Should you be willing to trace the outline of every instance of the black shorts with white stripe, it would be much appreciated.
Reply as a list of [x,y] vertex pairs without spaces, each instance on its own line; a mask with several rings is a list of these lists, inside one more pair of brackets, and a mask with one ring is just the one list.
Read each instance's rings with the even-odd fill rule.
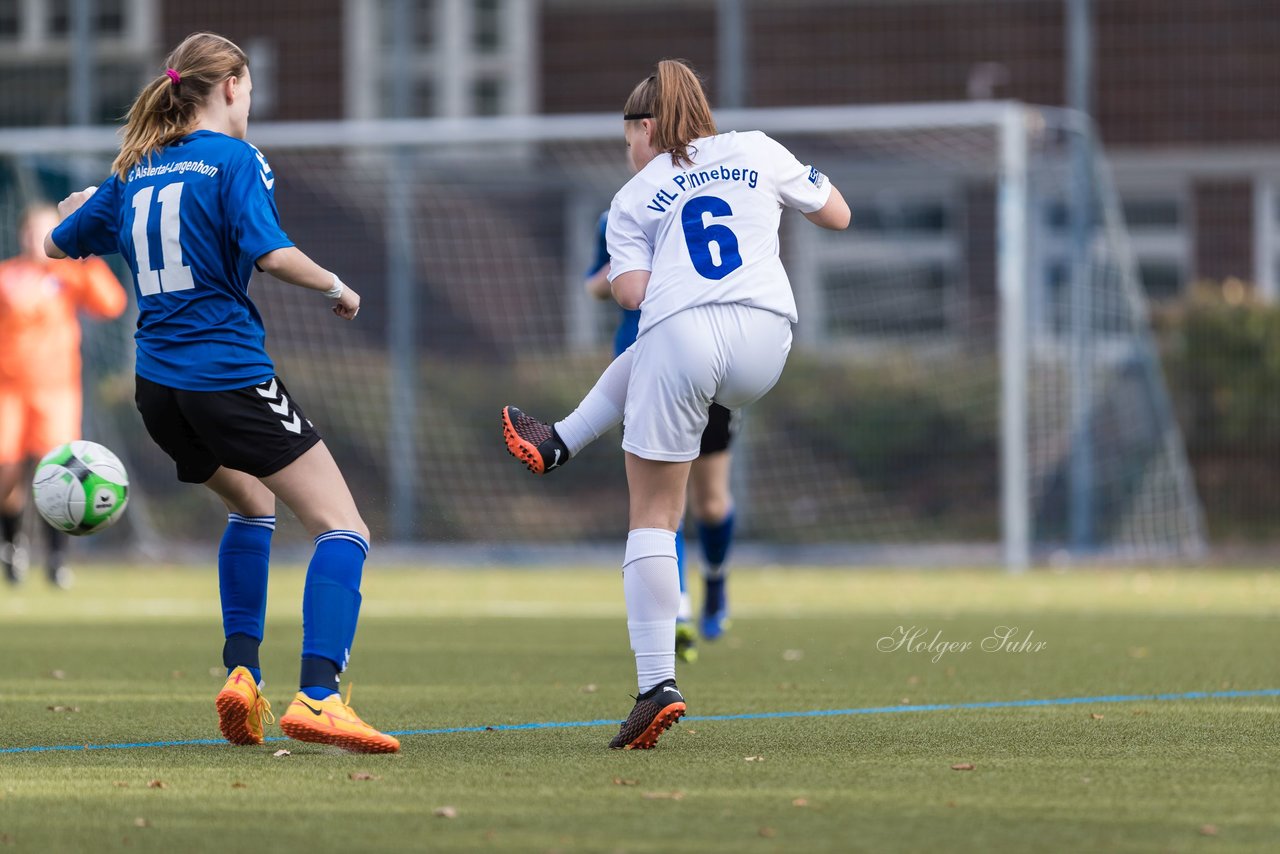
[[207,481],[220,466],[240,470],[259,478],[275,474],[319,442],[321,437],[276,376],[258,385],[233,390],[205,392],[176,389],[136,376],[135,402],[150,436],[175,461],[179,481],[198,484]]

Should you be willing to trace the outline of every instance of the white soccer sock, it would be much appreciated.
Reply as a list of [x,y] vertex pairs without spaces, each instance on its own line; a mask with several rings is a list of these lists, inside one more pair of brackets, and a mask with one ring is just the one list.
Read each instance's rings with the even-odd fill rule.
[[629,533],[623,567],[623,582],[631,646],[635,655],[639,693],[643,693],[666,679],[675,679],[675,623],[680,597],[674,531],[653,528],[634,529]]
[[677,617],[678,620],[690,620],[693,614],[691,598],[687,592],[681,592]]
[[577,408],[564,419],[554,425],[557,434],[567,447],[571,455],[575,455],[597,438],[622,421],[634,352],[629,349],[617,357],[606,369],[590,392],[586,395]]

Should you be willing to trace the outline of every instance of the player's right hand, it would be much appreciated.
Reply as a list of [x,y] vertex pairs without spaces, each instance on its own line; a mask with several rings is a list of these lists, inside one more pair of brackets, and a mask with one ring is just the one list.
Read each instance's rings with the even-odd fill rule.
[[361,298],[350,286],[345,286],[342,293],[338,299],[334,301],[333,308],[334,313],[340,317],[347,320],[355,319],[360,308]]
[[65,219],[72,214],[91,198],[98,188],[97,186],[90,186],[82,190],[71,194],[59,203],[57,207],[60,219]]

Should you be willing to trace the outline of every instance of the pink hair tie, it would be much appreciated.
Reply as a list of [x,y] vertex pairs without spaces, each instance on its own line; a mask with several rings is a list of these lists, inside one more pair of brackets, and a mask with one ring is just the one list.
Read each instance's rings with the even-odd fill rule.
[[181,83],[181,78],[178,72],[174,68],[169,68],[165,70],[167,75],[175,86]]

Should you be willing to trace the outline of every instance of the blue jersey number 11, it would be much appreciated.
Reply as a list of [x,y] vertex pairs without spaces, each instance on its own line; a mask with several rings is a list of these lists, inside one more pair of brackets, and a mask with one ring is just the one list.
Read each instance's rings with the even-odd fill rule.
[[712,196],[701,196],[690,200],[684,207],[681,215],[683,228],[692,263],[696,271],[707,279],[720,280],[743,265],[743,261],[739,252],[737,236],[728,226],[717,223],[706,224],[704,217],[709,214],[711,218],[731,216],[733,212],[729,204],[723,199]]
[[[154,187],[144,187],[133,196],[134,219],[131,233],[137,269],[136,276],[139,293],[143,296],[193,289],[194,283],[190,266],[184,266],[180,241],[181,226],[180,205],[184,183],[180,181],[165,185],[156,193]],[[152,269],[148,231],[153,195],[158,199],[160,207],[160,233],[162,253],[162,267],[158,270]]]

